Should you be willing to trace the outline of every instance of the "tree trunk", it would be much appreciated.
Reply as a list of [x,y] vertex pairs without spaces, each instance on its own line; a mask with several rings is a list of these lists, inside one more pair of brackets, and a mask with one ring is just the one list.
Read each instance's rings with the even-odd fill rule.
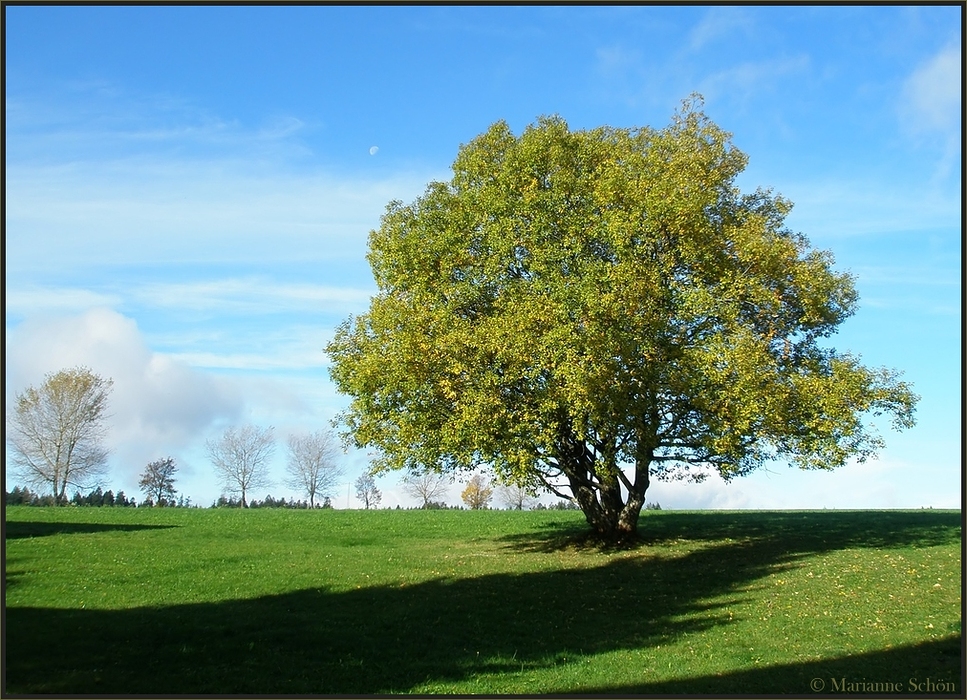
[[616,529],[620,539],[637,536],[637,530],[640,513],[644,503],[644,496],[633,493],[630,493],[626,503],[619,514],[617,527]]
[[618,475],[618,466],[613,458],[604,463],[596,460],[584,442],[577,440],[571,431],[564,430],[560,444],[560,464],[569,481],[570,487],[589,524],[597,536],[605,540],[618,542],[635,539],[640,512],[645,502],[645,492],[649,485],[647,460],[641,461],[636,469],[636,477],[632,488],[627,495],[627,502],[622,496],[621,488],[622,482]]
[[590,526],[600,538],[610,541],[623,541],[636,538],[640,512],[644,504],[644,493],[629,492],[627,501],[622,500],[620,482],[616,479],[596,489],[581,480],[569,477],[572,491]]

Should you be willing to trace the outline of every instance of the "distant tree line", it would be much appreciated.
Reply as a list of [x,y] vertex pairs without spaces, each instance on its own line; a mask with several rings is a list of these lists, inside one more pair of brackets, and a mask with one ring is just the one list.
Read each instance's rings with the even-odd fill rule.
[[403,507],[398,505],[396,506],[396,510],[465,510],[466,508],[460,505],[449,505],[442,501],[430,501],[418,506]]
[[[282,498],[277,499],[268,494],[263,501],[253,500],[247,502],[245,508],[277,508],[300,509],[329,509],[333,508],[330,498],[325,497],[322,503],[317,503],[313,505],[308,501]],[[211,508],[235,508],[242,507],[240,498],[222,495],[212,503]]]
[[533,506],[532,510],[580,510],[579,506],[572,501],[568,500],[560,500],[550,505],[539,502]]
[[[182,495],[164,499],[158,504],[149,496],[138,502],[135,497],[129,497],[121,490],[115,494],[112,490],[104,491],[99,487],[84,495],[76,491],[71,499],[62,505],[90,507],[154,507],[201,508],[202,506],[192,503],[190,497]],[[42,495],[34,492],[27,487],[16,486],[10,491],[5,493],[5,502],[7,506],[23,506],[46,507],[58,505],[55,499],[51,494]],[[327,509],[334,508],[330,498],[325,497],[322,503],[311,504],[305,500],[278,498],[268,495],[262,500],[252,500],[247,503],[248,508]],[[474,509],[464,505],[451,505],[441,501],[429,501],[416,507],[396,506],[396,510],[459,510]],[[570,501],[560,500],[550,505],[540,502],[527,505],[524,509],[537,510],[579,510],[578,506]],[[211,503],[211,508],[240,508],[240,499],[223,495]],[[645,510],[662,510],[659,503],[647,503]]]
[[[123,491],[119,491],[115,494],[112,490],[103,491],[101,487],[97,487],[85,495],[78,491],[68,500],[61,504],[65,505],[95,507],[152,507],[159,505],[170,507],[199,507],[192,505],[190,497],[181,496],[156,504],[149,496],[139,503],[135,497],[127,497]],[[42,495],[31,491],[28,487],[15,486],[11,492],[5,491],[5,502],[7,506],[21,505],[42,507],[58,505],[58,500],[51,494]]]

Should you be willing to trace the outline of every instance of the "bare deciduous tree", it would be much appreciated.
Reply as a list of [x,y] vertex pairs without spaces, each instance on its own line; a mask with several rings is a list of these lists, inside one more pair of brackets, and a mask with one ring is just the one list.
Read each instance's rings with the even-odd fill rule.
[[113,384],[112,380],[103,378],[83,366],[48,374],[39,388],[30,387],[16,396],[12,411],[7,417],[7,442],[12,447],[11,462],[23,480],[40,488],[51,487],[57,504],[67,503],[66,490],[69,485],[84,489],[94,486],[105,470],[108,452],[101,444],[106,432],[104,421],[108,398]]
[[171,457],[149,463],[140,477],[139,485],[142,491],[159,506],[174,505],[175,490],[174,485],[174,475],[177,470],[173,459]]
[[403,477],[400,482],[404,492],[413,497],[421,500],[421,507],[426,508],[437,498],[443,496],[446,492],[451,479],[446,476],[434,471],[424,471],[422,472],[410,472]]
[[326,430],[319,430],[310,434],[290,436],[288,440],[289,454],[286,470],[289,477],[286,481],[286,485],[308,495],[311,509],[315,507],[316,496],[327,497],[332,495],[337,480],[342,474],[342,470],[337,464],[338,447],[332,433]]
[[246,494],[253,488],[266,487],[271,484],[267,471],[267,463],[274,451],[273,429],[249,425],[239,429],[229,428],[218,441],[210,440],[206,442],[207,450],[218,475],[221,479],[224,487],[230,493],[239,494],[241,498],[240,507],[247,507]]
[[366,472],[361,475],[355,482],[356,492],[357,498],[363,502],[366,509],[377,506],[381,499],[381,493],[376,485],[374,476],[370,473]]
[[509,509],[516,510],[528,510],[535,501],[532,491],[525,487],[517,484],[500,485],[497,489],[497,495],[501,503]]

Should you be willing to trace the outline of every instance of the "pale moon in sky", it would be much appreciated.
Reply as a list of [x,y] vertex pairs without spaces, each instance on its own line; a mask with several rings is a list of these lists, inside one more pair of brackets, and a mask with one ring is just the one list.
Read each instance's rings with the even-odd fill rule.
[[379,148],[376,146],[372,146],[369,150],[370,155],[374,155],[378,152]]

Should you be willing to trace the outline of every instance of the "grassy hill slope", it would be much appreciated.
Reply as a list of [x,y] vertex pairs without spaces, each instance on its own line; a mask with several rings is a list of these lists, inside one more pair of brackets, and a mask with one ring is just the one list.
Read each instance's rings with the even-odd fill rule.
[[644,512],[639,547],[605,550],[581,538],[586,529],[581,513],[552,511],[336,511],[65,508],[15,508],[6,510],[6,692],[11,693],[262,693],[351,694],[400,693],[721,693],[810,694],[815,690],[897,692],[855,684],[900,683],[904,692],[963,692],[961,660],[961,515],[954,511]]

